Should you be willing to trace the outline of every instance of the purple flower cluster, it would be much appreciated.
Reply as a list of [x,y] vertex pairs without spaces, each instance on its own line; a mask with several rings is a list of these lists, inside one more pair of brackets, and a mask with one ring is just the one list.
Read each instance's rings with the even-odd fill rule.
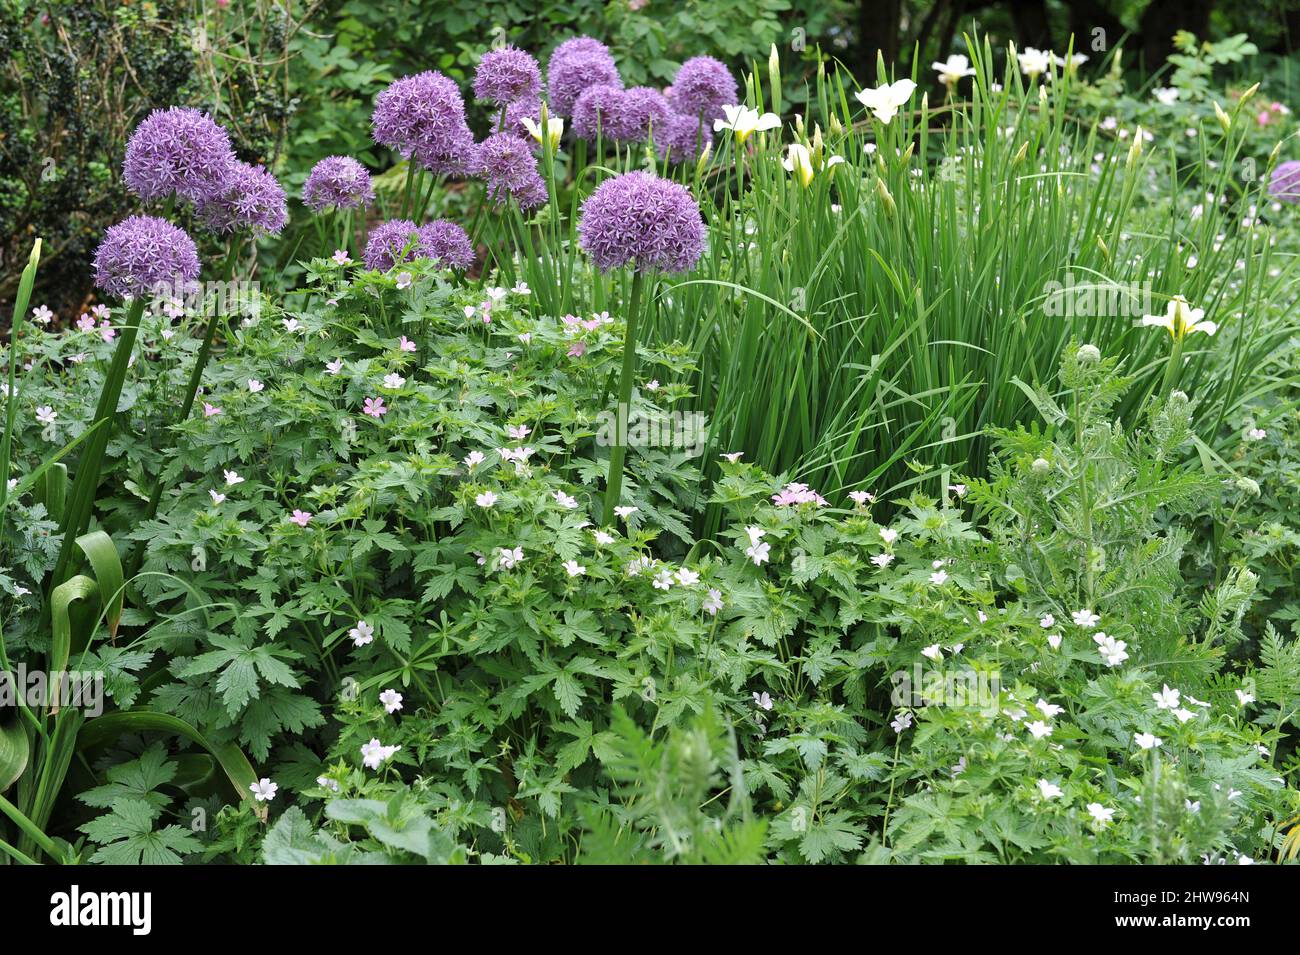
[[136,297],[164,286],[173,294],[181,294],[186,284],[198,278],[200,264],[195,243],[184,230],[160,218],[148,216],[132,216],[109,228],[94,257],[96,285],[110,294],[126,297]]
[[725,65],[716,59],[708,56],[699,56],[687,60],[680,68],[667,94],[667,98],[674,111],[709,123],[724,116],[722,106],[733,105],[739,103],[737,84]]
[[574,105],[571,118],[573,132],[579,138],[594,142],[599,137],[605,140],[613,139],[612,131],[624,92],[622,86],[604,85],[596,85],[588,88],[581,93]]
[[547,193],[545,183],[538,171],[537,164],[529,142],[509,132],[492,134],[478,146],[475,173],[487,183],[487,196],[499,205],[512,197],[525,211],[546,203]]
[[1269,181],[1268,192],[1277,200],[1291,204],[1300,204],[1300,161],[1292,160],[1281,163],[1274,169]]
[[628,89],[611,107],[611,132],[614,139],[621,142],[644,142],[657,135],[666,127],[673,112],[666,98],[658,91],[649,87],[635,87]]
[[414,222],[402,218],[384,222],[371,230],[363,255],[364,263],[367,269],[387,271],[399,262],[411,260],[414,256],[414,249],[418,244],[418,230]]
[[173,107],[153,111],[137,126],[127,145],[122,176],[128,188],[146,202],[174,196],[197,203],[224,194],[234,174],[235,157],[228,134],[207,114],[194,109]]
[[547,64],[547,79],[550,109],[554,115],[569,117],[578,97],[585,89],[597,85],[623,86],[622,81],[612,56],[604,44],[590,37],[580,36],[562,42],[552,54]]
[[399,263],[421,258],[429,258],[448,268],[466,269],[474,262],[474,254],[468,236],[461,227],[446,220],[436,220],[417,228],[413,221],[400,219],[384,222],[371,231],[363,256],[366,269],[387,271]]
[[372,121],[376,141],[418,161],[434,173],[461,174],[471,161],[474,147],[473,137],[466,122],[464,101],[455,82],[437,71],[426,71],[394,82],[376,98]]
[[713,141],[713,134],[707,121],[701,121],[692,115],[673,113],[661,131],[656,129],[654,136],[656,150],[661,158],[665,157],[675,163],[694,161],[702,154],[705,147]]
[[317,163],[310,172],[303,187],[303,202],[316,212],[322,212],[331,206],[340,209],[360,208],[368,205],[374,200],[375,195],[369,172],[355,158],[340,156],[329,156]]
[[523,122],[524,117],[530,119],[536,124],[540,124],[541,101],[537,96],[521,98],[512,102],[506,107],[502,131],[510,133],[526,140],[530,139],[530,134]]
[[507,105],[517,100],[538,98],[541,90],[541,72],[536,60],[529,54],[512,46],[506,46],[487,52],[481,59],[476,71],[473,86],[475,96],[479,99],[502,105]]
[[580,244],[602,271],[630,264],[637,270],[661,269],[668,272],[685,272],[696,264],[705,247],[705,225],[698,206],[687,189],[680,185],[644,172],[636,171],[613,177],[601,184],[583,204],[578,229]]
[[278,234],[289,220],[285,192],[273,175],[263,167],[236,161],[234,175],[224,194],[201,201],[197,207],[200,220],[211,231],[219,233],[231,233],[243,228],[266,234]]
[[419,254],[433,260],[444,267],[462,270],[469,268],[473,264],[475,257],[469,237],[463,228],[447,220],[439,219],[427,223],[418,230],[419,238]]

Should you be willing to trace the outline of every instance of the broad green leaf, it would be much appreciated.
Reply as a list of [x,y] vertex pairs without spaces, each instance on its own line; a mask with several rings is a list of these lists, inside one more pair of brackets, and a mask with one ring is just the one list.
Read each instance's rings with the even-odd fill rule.
[[0,720],[0,793],[4,792],[20,778],[25,770],[30,756],[30,745],[26,730],[17,716],[17,709],[12,709],[13,718]]
[[108,714],[89,721],[82,727],[77,739],[78,749],[92,748],[105,744],[123,734],[150,731],[171,733],[191,741],[203,748],[217,760],[240,798],[250,804],[261,818],[265,819],[268,814],[267,807],[256,802],[249,788],[258,778],[247,758],[235,744],[215,744],[189,723],[168,714],[145,710],[136,710]]
[[[52,637],[50,656],[50,673],[57,674],[67,670],[72,645],[71,606],[75,601],[89,599],[98,595],[100,589],[93,579],[84,575],[78,575],[57,586],[50,596]],[[58,698],[58,680],[51,684],[50,709],[52,713],[58,713],[60,702]]]
[[77,539],[77,543],[87,557],[99,588],[101,603],[106,609],[106,618],[111,640],[115,639],[123,608],[124,580],[121,561],[113,541],[105,532],[98,530],[83,535]]

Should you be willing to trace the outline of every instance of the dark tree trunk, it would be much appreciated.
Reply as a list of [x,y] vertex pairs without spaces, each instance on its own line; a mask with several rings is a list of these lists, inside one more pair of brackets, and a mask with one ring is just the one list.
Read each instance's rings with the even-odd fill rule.
[[1144,58],[1143,67],[1149,71],[1158,68],[1172,50],[1172,37],[1180,29],[1189,31],[1202,39],[1206,37],[1213,0],[1181,0],[1175,3],[1164,0],[1152,0],[1143,12],[1140,22],[1141,46]]
[[1020,49],[1030,46],[1041,49],[1048,49],[1052,44],[1049,27],[1045,0],[1011,0],[1008,4],[1017,35],[1017,42]]
[[902,0],[859,0],[857,23],[858,40],[854,67],[854,72],[859,82],[874,85],[877,78],[876,67],[878,55],[883,57],[887,67],[897,60],[899,50]]
[[[1097,62],[1119,42],[1126,29],[1104,0],[1074,0],[1070,4],[1070,29],[1074,37],[1074,51],[1089,56],[1093,63]],[[1096,35],[1097,30],[1103,31]]]

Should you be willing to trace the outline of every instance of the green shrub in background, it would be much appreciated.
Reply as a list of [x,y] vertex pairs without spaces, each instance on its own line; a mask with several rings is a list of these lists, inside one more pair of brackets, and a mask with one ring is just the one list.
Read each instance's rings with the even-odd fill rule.
[[229,5],[211,4],[205,20],[188,1],[126,4],[105,0],[4,0],[0,5],[0,44],[6,52],[0,67],[0,300],[11,300],[27,250],[35,237],[43,237],[45,250],[38,296],[69,324],[93,295],[89,261],[105,227],[135,209],[121,181],[121,158],[129,132],[154,108],[177,105],[205,108],[230,129],[239,155],[273,164],[284,142],[294,95],[288,84],[289,42],[299,24],[283,16],[280,5],[264,0]]

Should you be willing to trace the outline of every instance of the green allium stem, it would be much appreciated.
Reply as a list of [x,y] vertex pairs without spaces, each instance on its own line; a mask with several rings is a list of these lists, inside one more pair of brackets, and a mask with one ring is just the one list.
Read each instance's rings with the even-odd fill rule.
[[608,525],[611,521],[614,507],[619,504],[626,451],[626,417],[629,413],[633,379],[636,361],[636,349],[638,325],[644,281],[643,275],[639,270],[633,272],[632,284],[626,316],[626,330],[622,366],[617,396],[615,440],[611,450],[603,519]]

